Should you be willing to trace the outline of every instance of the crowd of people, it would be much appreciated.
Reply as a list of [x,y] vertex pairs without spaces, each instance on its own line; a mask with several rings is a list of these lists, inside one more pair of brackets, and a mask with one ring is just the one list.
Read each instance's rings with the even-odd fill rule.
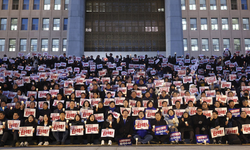
[[0,112],[0,147],[10,143],[14,146],[26,146],[30,144],[47,145],[54,143],[58,145],[67,143],[74,144],[92,144],[111,145],[113,141],[120,143],[123,138],[133,144],[144,144],[153,143],[157,144],[193,143],[198,143],[199,137],[205,139],[200,143],[208,143],[219,144],[224,143],[235,144],[250,143],[250,119],[249,96],[250,84],[249,80],[250,66],[249,54],[245,56],[238,53],[232,55],[227,49],[222,56],[213,56],[209,57],[202,55],[196,58],[187,55],[178,57],[174,56],[165,57],[161,55],[153,57],[132,55],[112,57],[112,53],[104,58],[96,57],[79,57],[62,55],[58,56],[35,54],[31,56],[24,56],[21,52],[17,58],[9,58],[5,55],[0,60],[0,99],[1,103]]

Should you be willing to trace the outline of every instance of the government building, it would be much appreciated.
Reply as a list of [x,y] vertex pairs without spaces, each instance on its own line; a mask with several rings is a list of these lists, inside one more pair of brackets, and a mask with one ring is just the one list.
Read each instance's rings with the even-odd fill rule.
[[209,55],[222,55],[224,49],[229,48],[232,53],[238,51],[244,55],[250,48],[250,33],[249,26],[250,8],[249,10],[250,0],[0,0],[0,56],[6,55],[14,58],[20,54],[44,53],[46,52],[51,55],[59,55],[63,54],[79,56],[83,55],[90,56],[100,55],[104,57],[106,53],[112,53],[115,55],[123,55],[132,54],[153,56],[160,54],[167,56],[176,54],[181,55],[188,53],[192,56],[197,56],[200,54]]

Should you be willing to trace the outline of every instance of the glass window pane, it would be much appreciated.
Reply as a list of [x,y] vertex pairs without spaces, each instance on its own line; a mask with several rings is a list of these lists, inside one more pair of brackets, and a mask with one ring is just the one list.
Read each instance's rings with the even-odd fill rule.
[[192,10],[196,10],[196,0],[189,0],[189,9]]
[[243,30],[249,30],[249,18],[243,18]]
[[27,41],[27,39],[20,39],[20,49],[18,50],[22,51],[26,51]]
[[183,18],[182,21],[183,30],[186,30],[187,28],[187,23],[185,18]]
[[2,53],[5,49],[5,39],[0,39],[0,51],[2,51]]
[[8,4],[9,0],[2,0],[2,10],[8,10]]
[[40,0],[34,0],[33,9],[34,10],[39,10],[40,8]]
[[244,39],[245,45],[245,50],[248,50],[249,52],[250,48],[250,39],[248,38],[246,39]]
[[18,20],[16,18],[12,18],[11,21],[11,30],[17,30],[17,26]]
[[186,10],[186,0],[181,0],[181,6],[182,10]]
[[52,51],[55,52],[59,51],[59,39],[53,39],[52,42]]
[[232,21],[232,26],[233,30],[239,30],[239,22],[238,18],[233,18]]
[[64,9],[64,10],[68,10],[69,0],[65,0]]
[[28,28],[28,19],[26,18],[24,18],[22,19],[21,30],[27,30]]
[[200,10],[206,10],[206,0],[200,0]]
[[241,46],[240,39],[234,39],[234,50],[236,51],[240,51],[241,50]]
[[54,10],[60,10],[61,8],[61,0],[55,0]]
[[207,30],[207,19],[205,18],[201,18],[201,30]]
[[42,39],[42,40],[41,44],[42,43],[41,47],[41,51],[48,51],[48,39]]
[[29,10],[29,0],[23,0],[23,10]]
[[219,51],[220,50],[219,43],[219,39],[212,39],[213,45],[213,50],[215,51]]
[[191,18],[190,21],[190,29],[193,30],[197,30],[197,22],[196,18]]
[[38,18],[33,18],[32,21],[32,30],[38,30],[38,26],[39,20]]
[[1,18],[0,21],[0,30],[6,30],[7,19],[5,18]]
[[198,51],[198,39],[191,39],[191,50],[194,51]]
[[44,10],[50,10],[50,5],[51,1],[49,0],[44,0]]
[[202,39],[202,44],[201,42],[202,47],[202,51],[209,51],[209,46],[208,39]]
[[222,18],[222,30],[228,30],[229,29],[228,20],[227,18]]
[[12,6],[12,10],[18,10],[19,4],[19,0],[13,0]]
[[230,39],[223,39],[223,47],[224,51],[225,49],[229,49],[230,47]]
[[47,18],[45,19],[43,19],[43,28],[42,26],[43,30],[49,30],[49,19]]
[[53,30],[60,30],[60,19],[54,19],[53,22]]
[[211,21],[211,30],[218,30],[218,19],[216,18],[212,18]]
[[247,10],[248,8],[247,0],[241,0],[242,11],[243,10]]
[[220,0],[221,2],[221,10],[227,10],[227,0]]
[[215,0],[210,0],[210,10],[217,10],[217,1]]
[[9,51],[12,52],[16,50],[16,39],[10,39],[9,42]]
[[63,30],[67,30],[68,24],[68,18],[64,18],[64,23]]
[[67,39],[63,39],[63,51],[66,51],[67,49]]
[[188,51],[187,39],[183,39],[184,51]]
[[237,0],[231,0],[231,9],[233,10],[237,10]]
[[31,39],[31,43],[30,48],[31,51],[37,51],[37,39]]

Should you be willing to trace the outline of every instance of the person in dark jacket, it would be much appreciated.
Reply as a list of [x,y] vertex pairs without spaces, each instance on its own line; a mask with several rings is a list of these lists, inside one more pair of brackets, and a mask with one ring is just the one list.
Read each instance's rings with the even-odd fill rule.
[[181,133],[181,138],[184,143],[184,136],[187,131],[189,134],[190,143],[194,142],[193,141],[194,134],[192,120],[188,113],[189,112],[184,112],[181,118],[179,118],[179,129]]
[[1,147],[3,147],[4,146],[6,141],[7,141],[8,135],[8,129],[6,128],[7,126],[7,120],[5,116],[5,113],[2,111],[0,111],[0,125],[3,125],[3,133],[4,134],[0,135],[0,141],[1,139],[0,143],[1,141],[0,146]]
[[127,111],[126,109],[122,111],[122,115],[117,119],[117,131],[116,135],[115,140],[118,141],[121,139],[126,138],[132,139],[133,129],[133,122],[131,118],[130,119],[129,114],[128,109]]
[[[38,126],[51,127],[52,123],[50,122],[49,117],[47,114],[44,114],[43,117],[43,122],[42,120]],[[39,137],[39,141],[38,145],[42,146],[40,145],[42,145],[46,146],[50,144],[49,143],[50,135],[47,137],[48,136],[43,136]]]
[[[237,127],[238,123],[237,125],[237,121],[233,118],[232,119],[232,114],[229,110],[226,115],[226,118],[224,120],[225,124],[225,128],[230,128]],[[238,136],[239,134],[239,132],[237,136],[237,134],[232,134],[226,135],[226,140],[228,140],[228,143],[231,144],[241,144],[241,142]]]
[[[218,117],[218,112],[214,110],[210,119],[209,120],[209,125],[210,129],[216,128],[214,129],[219,129],[219,128],[224,126],[222,119]],[[222,142],[222,137],[218,137],[216,138],[211,139],[213,140],[213,144],[217,144],[215,143],[221,144]]]
[[36,134],[35,130],[37,126],[37,121],[33,115],[30,115],[25,121],[23,125],[24,126],[28,127],[32,126],[33,128],[33,136],[31,137],[24,137],[20,138],[21,143],[20,144],[19,146],[21,147],[25,146],[23,147],[27,147],[30,143],[32,140],[33,139],[35,138]]
[[[71,123],[70,122],[70,126],[83,126],[83,131],[84,129],[84,124],[85,123],[81,122],[81,117],[78,113],[75,117],[74,121]],[[70,143],[73,144],[74,143],[74,139],[77,139],[79,144],[82,144],[83,142],[83,136],[81,135],[77,136],[70,136]],[[90,143],[87,144],[90,145]]]
[[153,139],[153,137],[150,133],[151,127],[149,120],[148,123],[148,128],[147,130],[145,129],[136,130],[136,120],[148,120],[143,116],[145,116],[143,111],[140,111],[138,114],[138,118],[134,121],[134,125],[135,135],[133,136],[134,140],[135,140],[143,144],[145,144],[149,142]]
[[38,111],[38,115],[37,115],[40,121],[40,117],[41,119],[44,115],[48,115],[46,116],[50,117],[51,111],[48,107],[48,102],[44,101],[46,102],[43,102],[43,109],[42,109]]
[[208,133],[208,125],[207,127],[208,121],[205,115],[203,115],[202,110],[202,108],[197,108],[197,112],[195,116],[193,116],[192,121],[193,121],[193,125],[195,132],[195,134],[200,134],[207,135]]
[[166,144],[168,139],[169,139],[169,131],[167,131],[168,133],[168,135],[155,135],[155,126],[163,126],[167,125],[165,120],[163,118],[161,112],[156,112],[155,115],[155,120],[153,120],[151,124],[152,126],[152,132],[151,134],[153,135],[153,139],[158,143],[160,144],[162,143]]
[[250,124],[250,120],[247,116],[247,113],[244,111],[242,111],[241,114],[241,116],[238,120],[238,126],[240,135],[239,136],[243,144],[244,143],[246,144],[250,142],[250,135],[248,134],[243,134],[243,129],[242,125]]
[[[112,113],[109,113],[107,116],[107,118],[104,122],[102,128],[103,129],[116,129],[117,123],[117,122]],[[107,142],[108,140],[108,145],[112,145],[112,140],[113,142],[114,138],[108,137],[103,137],[101,138],[102,142],[101,140],[101,145],[104,145],[106,140]]]
[[68,131],[69,127],[68,129],[68,124],[65,118],[65,112],[61,112],[60,115],[60,119],[57,121],[61,122],[65,122],[65,131],[63,132],[53,132],[53,136],[54,136],[57,142],[56,145],[64,145],[69,133]]
[[[94,144],[94,140],[97,139],[98,139],[98,134],[86,134],[87,138],[87,143],[91,143],[92,146]],[[92,113],[87,120],[85,124],[85,125],[88,124],[98,124],[98,123],[94,115]],[[100,129],[99,127],[98,131],[99,133],[99,129]],[[86,126],[85,127],[86,129]]]

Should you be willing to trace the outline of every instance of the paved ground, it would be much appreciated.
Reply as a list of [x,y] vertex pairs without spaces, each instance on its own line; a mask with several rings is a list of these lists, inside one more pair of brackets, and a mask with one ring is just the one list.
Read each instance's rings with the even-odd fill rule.
[[153,150],[151,149],[160,150],[168,149],[173,150],[219,150],[249,150],[250,146],[250,145],[239,145],[235,146],[231,145],[174,145],[176,146],[171,145],[167,145],[161,146],[163,145],[157,146],[153,145],[137,146],[128,146],[124,147],[112,146],[98,146],[100,147],[95,146],[91,147],[83,146],[69,146],[65,145],[67,146],[60,146],[42,147],[36,147],[18,148],[6,147],[2,148],[2,146],[0,149],[10,149],[27,150],[25,149],[32,150],[75,150]]

